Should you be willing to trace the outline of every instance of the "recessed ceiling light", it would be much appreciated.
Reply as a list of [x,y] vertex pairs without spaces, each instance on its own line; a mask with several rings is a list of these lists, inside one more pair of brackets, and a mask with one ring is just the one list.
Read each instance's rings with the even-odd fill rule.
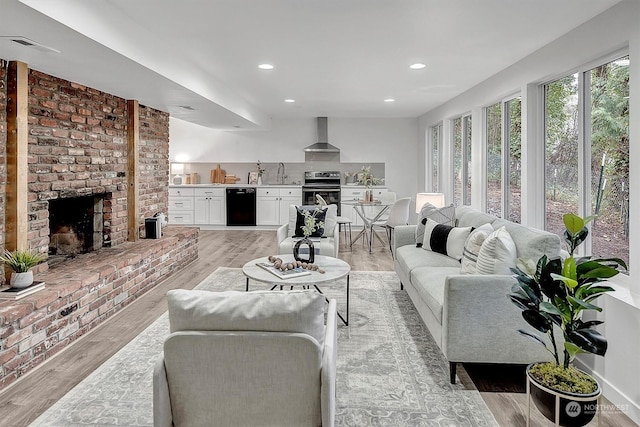
[[284,102],[289,103],[295,103],[295,99],[285,99]]
[[410,64],[410,68],[416,70],[423,69],[427,66],[425,64],[421,63],[415,63],[411,65]]
[[258,65],[258,69],[259,68],[263,70],[270,70],[274,69],[274,65],[265,63],[263,64]]
[[384,100],[384,102],[389,103],[395,102],[395,99],[391,98],[388,98]]

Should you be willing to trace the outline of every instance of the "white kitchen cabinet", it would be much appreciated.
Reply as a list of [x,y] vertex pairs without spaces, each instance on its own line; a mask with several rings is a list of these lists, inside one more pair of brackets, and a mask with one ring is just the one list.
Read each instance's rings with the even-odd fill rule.
[[257,201],[256,205],[257,215],[256,221],[257,225],[281,225],[289,222],[289,205],[300,205],[302,201],[302,192],[301,188],[287,187],[273,187],[259,187],[257,190]]
[[194,224],[203,225],[223,225],[226,223],[225,212],[225,188],[196,188],[194,196]]
[[194,223],[194,188],[169,188],[168,224],[180,225],[178,224],[186,225]]

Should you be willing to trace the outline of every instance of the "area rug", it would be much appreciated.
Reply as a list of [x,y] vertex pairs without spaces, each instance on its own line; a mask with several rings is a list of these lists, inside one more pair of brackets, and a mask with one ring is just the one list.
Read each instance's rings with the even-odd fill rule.
[[[406,293],[400,290],[398,278],[394,272],[351,272],[349,327],[338,321],[338,349],[336,426],[498,426],[477,390],[465,390],[461,384],[451,385],[448,379],[448,365],[419,317]],[[30,426],[152,426],[152,376],[153,366],[162,349],[163,340],[168,334],[168,317],[166,313],[157,320],[33,422]],[[196,287],[214,291],[227,290],[244,290],[245,280],[240,269],[219,268]],[[341,281],[321,289],[330,298],[337,298],[340,313],[345,311],[345,282]],[[265,288],[258,284],[252,284],[251,289]]]

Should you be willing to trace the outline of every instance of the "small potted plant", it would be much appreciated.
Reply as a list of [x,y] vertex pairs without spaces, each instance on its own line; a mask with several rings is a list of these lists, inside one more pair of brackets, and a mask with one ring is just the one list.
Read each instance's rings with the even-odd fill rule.
[[[549,259],[543,255],[536,264],[530,260],[519,260],[513,271],[517,280],[509,297],[514,304],[519,307],[526,322],[536,330],[546,334],[546,340],[534,333],[522,329],[517,332],[544,346],[553,356],[553,362],[535,363],[528,366],[527,375],[532,385],[531,394],[538,409],[551,421],[555,421],[555,413],[559,411],[561,426],[582,426],[588,423],[596,413],[597,399],[601,391],[596,379],[572,365],[577,354],[588,353],[604,356],[607,349],[607,341],[594,327],[604,322],[597,320],[583,320],[582,315],[585,310],[603,311],[593,303],[594,299],[614,289],[601,283],[618,274],[620,267],[627,268],[626,263],[619,258],[593,259],[589,257],[574,257],[574,251],[588,236],[587,224],[595,217],[582,218],[573,214],[567,214],[562,217],[565,227],[564,238],[570,255],[565,259]],[[560,407],[556,408],[555,396],[560,396]],[[554,334],[554,328],[561,333],[562,340]]]
[[29,286],[34,282],[33,273],[30,269],[46,260],[46,255],[29,250],[20,250],[10,251],[5,249],[4,254],[0,258],[7,266],[13,270],[10,281],[11,288],[25,288]]
[[[300,209],[301,214],[303,215],[304,221],[300,228],[301,228],[304,238],[296,242],[293,252],[294,258],[297,261],[313,263],[315,258],[315,251],[313,242],[309,238],[312,234],[321,229],[324,229],[324,221],[320,220],[316,217],[319,213],[324,211],[319,207],[315,207],[312,213],[311,211],[304,209]],[[300,254],[300,245],[308,245],[309,255],[307,259],[303,258]]]

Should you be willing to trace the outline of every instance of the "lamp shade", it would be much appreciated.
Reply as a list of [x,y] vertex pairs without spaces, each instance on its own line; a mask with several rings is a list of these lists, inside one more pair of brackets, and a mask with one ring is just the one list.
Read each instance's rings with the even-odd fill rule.
[[171,174],[177,175],[181,175],[184,174],[184,164],[182,163],[172,163],[171,166]]
[[416,213],[420,213],[421,210],[425,203],[429,203],[438,208],[443,207],[445,203],[444,193],[417,193],[416,198]]

